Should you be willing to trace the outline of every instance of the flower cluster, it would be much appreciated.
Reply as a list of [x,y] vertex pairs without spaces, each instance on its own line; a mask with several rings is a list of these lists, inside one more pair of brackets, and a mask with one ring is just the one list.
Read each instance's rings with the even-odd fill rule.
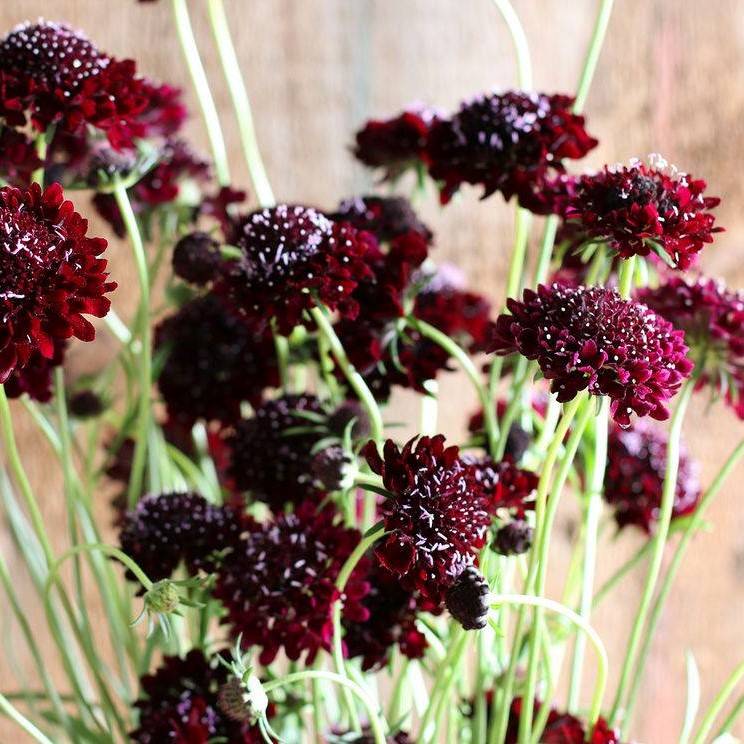
[[510,314],[503,314],[497,320],[490,349],[501,355],[518,352],[530,360],[535,360],[560,402],[570,401],[583,389],[594,395],[605,395],[610,398],[612,415],[618,424],[628,426],[631,414],[662,419],[668,417],[667,400],[672,397],[692,370],[682,332],[674,329],[669,322],[640,303],[624,300],[613,290],[600,287],[568,287],[555,284],[538,286],[537,292],[526,288],[521,302],[510,298],[506,303]]

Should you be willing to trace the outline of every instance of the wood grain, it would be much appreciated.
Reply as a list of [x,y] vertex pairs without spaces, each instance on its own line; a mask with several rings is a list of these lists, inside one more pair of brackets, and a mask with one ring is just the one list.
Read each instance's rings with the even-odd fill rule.
[[[226,0],[270,177],[279,199],[331,206],[340,198],[371,187],[370,177],[351,160],[347,148],[356,126],[367,116],[395,112],[412,99],[448,108],[483,89],[513,87],[515,72],[510,40],[489,0]],[[618,0],[587,108],[591,130],[602,142],[585,167],[656,152],[709,181],[712,191],[724,198],[718,217],[727,230],[705,254],[707,271],[725,277],[731,285],[744,284],[744,223],[741,155],[744,141],[744,16],[737,0],[718,0],[705,8],[693,0]],[[744,470],[739,468],[710,513],[711,531],[698,537],[668,603],[644,685],[634,738],[653,744],[676,742],[684,703],[684,650],[692,649],[700,666],[707,702],[744,651],[741,628],[744,614],[744,520],[740,485]],[[84,28],[103,50],[136,59],[145,74],[188,87],[166,2],[138,5],[132,0],[4,0],[0,5],[0,30],[39,14]],[[495,198],[480,203],[475,192],[469,191],[443,212],[431,198],[422,209],[437,235],[436,258],[455,261],[467,271],[474,285],[500,303],[511,238],[512,209]],[[533,55],[536,86],[549,92],[574,89],[597,5],[594,0],[514,2],[525,24]],[[744,428],[729,412],[697,400],[685,429],[689,448],[702,464],[702,480],[707,483]],[[64,524],[64,506],[59,479],[48,467],[49,456],[26,425],[20,439],[49,524]],[[617,669],[642,578],[635,574],[595,618]],[[227,129],[235,180],[247,182],[228,99],[201,2],[192,2],[199,40]],[[443,385],[442,430],[455,436],[463,430],[462,413],[474,404],[458,375],[452,375]],[[121,286],[114,302],[124,315],[132,308],[133,271],[126,248],[114,242],[110,251],[114,273]],[[638,545],[632,535],[603,541],[601,575],[607,575]],[[552,592],[558,592],[567,553],[566,529],[577,515],[568,503],[556,545]],[[92,348],[75,347],[70,360],[75,371],[94,369],[109,347],[105,339]],[[19,588],[28,583],[4,533],[0,533],[0,547],[13,563]],[[412,398],[400,395],[393,419],[415,414]],[[13,684],[11,659],[0,660],[0,689]],[[188,128],[196,144],[207,147],[197,116]],[[0,726],[0,742],[22,741],[17,731]],[[40,608],[28,606],[43,644]],[[2,630],[17,637],[5,612],[1,615]],[[17,664],[27,663],[19,640]]]

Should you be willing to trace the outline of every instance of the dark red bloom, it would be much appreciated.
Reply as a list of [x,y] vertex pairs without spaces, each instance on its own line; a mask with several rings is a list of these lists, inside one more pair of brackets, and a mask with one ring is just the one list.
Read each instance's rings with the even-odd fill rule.
[[69,398],[67,402],[70,415],[80,419],[94,418],[102,413],[105,409],[106,405],[101,396],[91,389],[82,389],[72,394]]
[[156,382],[171,418],[192,423],[197,419],[214,420],[229,423],[239,419],[241,402],[247,401],[254,405],[259,405],[266,389],[279,384],[275,352],[272,338],[266,334],[258,336],[249,328],[244,319],[235,312],[219,297],[209,294],[188,301],[174,314],[161,322],[155,331],[155,350],[164,354],[164,364]]
[[386,180],[395,178],[407,169],[416,166],[421,160],[431,126],[436,119],[436,112],[422,106],[410,108],[392,119],[384,120],[370,120],[356,134],[355,157],[366,166],[381,169]]
[[[587,731],[586,724],[571,714],[559,712],[555,709],[551,709],[547,721],[546,727],[540,739],[541,744],[583,744],[587,742],[591,744],[621,744],[619,734],[610,728],[606,721],[600,717],[595,726],[591,737],[587,739]],[[513,702],[511,707],[508,726],[505,740],[505,744],[517,744],[518,731],[522,707],[522,698],[517,698]],[[535,699],[534,708],[535,714],[539,711],[542,703]]]
[[312,469],[314,444],[324,435],[316,432],[305,414],[320,416],[323,412],[319,399],[312,395],[285,395],[277,399],[268,401],[258,408],[252,418],[239,421],[227,439],[230,456],[230,475],[239,490],[250,492],[255,499],[268,503],[273,510],[280,512],[286,503],[297,503],[319,496]]
[[466,630],[477,630],[485,628],[488,621],[489,601],[488,603],[489,589],[487,581],[475,566],[467,566],[445,593],[445,605],[451,616]]
[[334,223],[313,208],[283,204],[255,212],[246,220],[235,242],[242,255],[236,260],[226,263],[220,290],[232,297],[243,313],[257,326],[263,327],[273,319],[280,333],[289,334],[302,320],[302,312],[319,302],[349,318],[355,318],[359,304],[350,296],[360,280],[370,273],[364,259],[369,244],[374,240],[370,234],[356,230],[348,224]]
[[638,299],[685,332],[685,339],[690,348],[690,356],[695,363],[697,376],[697,389],[708,385],[716,396],[723,397],[740,418],[744,419],[744,292],[728,289],[722,282],[711,279],[701,278],[694,282],[674,277],[656,289],[646,289],[638,292]]
[[137,744],[206,744],[210,741],[221,740],[236,744],[259,744],[264,741],[258,727],[231,719],[222,712],[219,706],[219,690],[228,681],[229,673],[225,667],[217,663],[217,659],[209,660],[198,650],[192,650],[184,658],[165,656],[156,672],[144,676],[141,680],[141,694],[135,705],[139,712],[139,726],[129,734]]
[[60,131],[79,133],[87,124],[105,132],[113,147],[127,146],[144,131],[137,118],[147,106],[147,91],[143,80],[137,77],[135,63],[130,60],[119,61],[101,52],[82,34],[63,24],[41,21],[19,25],[0,42],[0,115],[12,126],[24,126],[28,117],[40,132],[55,124]]
[[223,260],[219,243],[207,233],[196,231],[183,236],[175,245],[172,256],[172,266],[175,275],[188,282],[198,286],[205,286],[216,278],[220,266]]
[[370,588],[362,603],[369,617],[360,623],[348,619],[344,623],[344,642],[349,658],[361,657],[363,671],[382,667],[387,663],[391,649],[397,645],[401,653],[409,658],[422,658],[428,645],[424,635],[417,629],[416,620],[418,609],[431,609],[425,604],[422,608],[416,594],[402,587],[396,576],[375,562],[365,578]]
[[446,591],[466,567],[475,563],[478,550],[484,546],[493,508],[492,498],[479,483],[472,468],[462,461],[456,446],[445,447],[444,436],[411,439],[401,450],[389,439],[385,444],[382,458],[374,443],[368,443],[363,452],[372,470],[382,476],[384,486],[394,495],[381,503],[382,518],[388,535],[377,544],[375,553],[382,566],[401,578],[404,588],[416,589],[436,604],[440,604]]
[[506,303],[511,314],[503,314],[498,318],[490,349],[499,354],[518,352],[531,360],[536,360],[560,403],[571,400],[583,389],[594,395],[610,396],[612,414],[617,424],[629,425],[631,413],[661,419],[668,418],[667,401],[677,392],[683,381],[691,373],[693,365],[688,358],[683,333],[674,329],[670,323],[638,302],[623,300],[616,291],[600,287],[568,287],[555,284],[539,286],[537,292],[526,288],[521,302],[511,298]]
[[147,98],[147,106],[137,118],[143,128],[143,137],[154,137],[171,138],[179,132],[188,117],[188,111],[182,99],[183,95],[182,90],[168,84],[158,84],[146,79],[143,82],[143,93]]
[[408,199],[399,196],[385,197],[369,195],[347,199],[341,202],[336,212],[328,216],[335,221],[348,222],[355,228],[373,233],[380,242],[387,242],[410,232],[418,233],[426,242],[431,242],[433,236],[430,230],[418,217]]
[[533,541],[533,528],[525,520],[517,519],[507,523],[496,531],[490,547],[497,553],[508,556],[523,554],[529,550]]
[[236,545],[242,526],[239,514],[231,508],[211,504],[198,494],[190,493],[168,493],[159,495],[149,495],[140,500],[135,508],[127,513],[123,521],[119,537],[122,550],[135,560],[150,579],[154,581],[170,577],[182,561],[190,575],[194,575],[201,569],[209,572],[215,569],[218,562],[214,557],[217,552],[232,548]]
[[351,458],[341,445],[331,445],[318,451],[313,455],[310,466],[312,476],[320,485],[324,489],[328,491],[337,491],[343,488],[345,480],[345,473],[351,463]]
[[4,383],[13,370],[25,366],[36,352],[46,359],[54,359],[55,344],[73,336],[89,342],[95,337],[95,329],[83,314],[104,317],[109,310],[110,302],[104,295],[114,289],[116,284],[107,281],[106,261],[98,256],[106,249],[106,241],[100,238],[89,238],[86,234],[88,223],[75,211],[71,202],[65,200],[60,186],[54,183],[44,191],[35,183],[27,190],[8,187],[0,188],[0,221],[4,228],[0,243],[0,307],[3,323],[0,333],[0,383]]
[[629,167],[606,167],[596,174],[584,176],[578,179],[574,196],[570,199],[565,212],[566,219],[578,222],[587,240],[604,241],[624,259],[636,255],[647,256],[657,247],[666,254],[675,267],[687,270],[704,244],[712,242],[714,233],[723,229],[714,226],[715,218],[711,211],[721,200],[716,197],[704,196],[706,183],[667,166],[666,162],[657,158],[649,165],[636,161]]
[[[604,498],[613,509],[616,522],[620,528],[633,524],[648,533],[652,532],[660,511],[667,456],[667,435],[660,429],[640,421],[629,429],[612,429],[609,436],[607,465],[604,483]],[[689,459],[686,451],[682,447],[672,513],[673,519],[693,512],[702,496],[695,463]]]
[[4,181],[11,185],[18,186],[26,186],[30,184],[33,171],[41,167],[42,163],[38,156],[34,142],[27,137],[24,133],[7,126],[0,128],[0,172]]
[[[289,659],[296,660],[306,651],[306,663],[311,664],[320,648],[328,649],[332,637],[331,605],[340,595],[334,583],[343,564],[359,542],[361,535],[357,530],[342,526],[332,504],[318,510],[315,503],[304,502],[292,513],[279,514],[271,522],[264,524],[254,523],[248,526],[235,550],[220,568],[214,593],[227,609],[227,620],[234,636],[241,634],[244,647],[261,647],[260,663],[269,664],[283,647]],[[363,559],[352,574],[343,596],[343,617],[362,622],[369,615],[361,602],[369,588],[363,578],[368,567]]]
[[26,365],[15,369],[5,382],[5,391],[8,397],[12,399],[26,394],[33,400],[43,403],[48,402],[52,397],[53,386],[52,375],[52,370],[63,363],[66,343],[54,340],[54,351],[51,359],[47,359],[39,351],[34,351]]
[[498,462],[487,456],[477,457],[469,453],[462,455],[461,460],[472,470],[472,476],[480,489],[487,494],[492,506],[492,510],[502,510],[512,516],[521,517],[529,510],[534,508],[535,493],[538,483],[538,476],[532,471],[520,468],[508,457]]
[[426,148],[426,155],[430,176],[442,182],[441,201],[446,204],[463,183],[483,185],[484,198],[499,190],[508,201],[515,195],[522,206],[541,214],[554,210],[553,198],[545,198],[563,173],[562,159],[576,159],[584,156],[598,144],[584,129],[584,118],[571,112],[572,98],[563,95],[530,94],[519,92],[509,92],[502,94],[485,94],[463,104],[457,113],[450,118],[437,121],[432,125]]

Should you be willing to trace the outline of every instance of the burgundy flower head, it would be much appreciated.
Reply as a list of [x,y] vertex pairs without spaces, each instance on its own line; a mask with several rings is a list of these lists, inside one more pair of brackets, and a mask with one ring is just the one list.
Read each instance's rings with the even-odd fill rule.
[[259,405],[266,389],[279,384],[275,352],[270,334],[256,335],[241,317],[220,298],[211,293],[188,301],[175,314],[161,321],[155,332],[155,350],[164,354],[164,364],[156,382],[171,418],[193,424],[196,419],[215,420],[230,424],[239,418],[241,402],[247,401],[255,406]]
[[569,199],[565,212],[566,219],[578,222],[587,240],[604,241],[623,259],[636,255],[648,256],[657,246],[675,267],[687,270],[705,244],[712,242],[714,233],[723,229],[714,226],[715,218],[711,210],[721,202],[719,198],[704,195],[706,182],[677,171],[656,155],[649,166],[636,160],[628,167],[607,167],[596,174],[584,176],[578,179],[573,197]]
[[12,126],[23,126],[28,116],[35,127],[42,132],[54,123],[61,131],[76,133],[90,125],[105,132],[114,147],[129,146],[134,137],[142,136],[144,130],[137,118],[147,105],[147,93],[143,80],[137,77],[135,63],[130,60],[119,61],[101,52],[82,34],[63,24],[41,21],[19,25],[0,42],[0,115]]
[[239,421],[227,439],[230,456],[229,474],[239,490],[250,492],[255,499],[266,502],[274,511],[281,511],[285,504],[301,502],[309,498],[317,498],[319,494],[313,473],[314,445],[323,435],[313,431],[313,422],[303,415],[320,416],[323,412],[319,399],[312,395],[285,395],[277,399],[268,401],[258,408],[252,418]]
[[[615,520],[619,528],[634,524],[647,533],[651,533],[659,515],[666,466],[667,448],[667,437],[664,431],[640,420],[631,428],[625,430],[617,428],[610,431],[608,450],[608,459],[604,483],[604,498],[614,510]],[[672,513],[673,518],[683,516],[694,511],[701,497],[701,492],[696,465],[682,447]]]
[[26,394],[33,400],[44,403],[52,399],[52,373],[54,368],[62,364],[64,358],[66,343],[54,340],[54,353],[50,359],[46,358],[39,351],[34,351],[26,365],[15,369],[5,382],[5,390],[8,397],[14,399]]
[[366,166],[381,169],[385,180],[394,179],[407,169],[415,166],[420,162],[431,126],[436,119],[436,112],[423,106],[413,106],[392,119],[383,120],[370,120],[356,134],[356,145],[353,151],[356,158]]
[[200,231],[196,231],[186,235],[179,239],[174,248],[172,256],[172,266],[175,275],[184,280],[197,286],[205,286],[215,279],[223,260],[220,249],[220,244],[208,234]]
[[148,101],[146,107],[139,116],[138,119],[144,130],[143,137],[155,137],[170,138],[179,132],[188,117],[188,111],[183,101],[183,93],[181,89],[168,84],[158,84],[148,80],[143,80],[143,93]]
[[221,289],[234,299],[246,317],[258,326],[265,326],[267,321],[274,320],[279,331],[286,335],[301,322],[303,311],[312,307],[317,300],[347,317],[355,318],[359,305],[350,297],[359,280],[370,273],[363,259],[373,237],[344,223],[335,223],[312,208],[282,204],[255,212],[248,217],[235,242],[241,253],[240,259],[226,263]]
[[446,591],[466,567],[475,563],[478,550],[484,545],[493,507],[491,497],[477,480],[472,468],[461,460],[457,446],[446,447],[444,437],[438,436],[409,440],[401,451],[390,439],[385,444],[382,458],[373,442],[362,451],[373,471],[382,476],[384,485],[393,495],[381,504],[382,517],[387,535],[376,546],[375,553],[382,566],[402,579],[403,587],[417,590],[436,604],[440,604]]
[[0,171],[5,182],[15,186],[26,186],[30,184],[33,171],[41,167],[42,163],[38,156],[34,142],[23,133],[10,127],[0,127]]
[[[254,523],[248,526],[237,548],[221,566],[214,594],[224,604],[232,634],[237,637],[241,633],[244,647],[261,647],[260,663],[269,664],[283,647],[289,659],[296,660],[307,652],[306,664],[311,664],[320,648],[328,649],[332,637],[331,605],[339,595],[334,583],[343,564],[359,542],[361,535],[357,530],[342,526],[332,504],[318,510],[315,503],[307,502],[298,506],[294,512],[277,515],[273,521],[265,524]],[[361,622],[369,616],[362,601],[370,586],[363,580],[368,567],[364,559],[356,568],[346,586],[343,601],[343,617]]]
[[144,676],[141,680],[141,697],[134,703],[139,712],[139,726],[129,734],[137,744],[205,744],[213,740],[222,740],[237,744],[260,744],[264,739],[258,727],[233,720],[222,712],[219,705],[219,691],[228,680],[229,671],[215,660],[209,661],[200,650],[192,650],[185,657],[165,656],[156,672]]
[[554,284],[550,286],[540,285],[537,291],[525,289],[522,302],[510,298],[506,303],[511,314],[502,314],[497,321],[491,349],[500,355],[518,352],[531,360],[536,360],[560,403],[572,400],[580,390],[588,390],[591,395],[609,395],[612,414],[618,425],[627,426],[633,413],[660,419],[668,418],[667,401],[676,393],[694,365],[688,358],[683,333],[674,329],[670,323],[638,302],[623,300],[616,291],[600,287],[568,287]]
[[526,511],[533,509],[539,477],[534,472],[517,467],[509,456],[498,462],[487,456],[478,457],[469,453],[461,456],[462,461],[471,469],[472,476],[482,491],[488,495],[492,510],[502,510],[512,516],[523,517]]
[[344,643],[349,658],[361,657],[363,671],[383,667],[387,662],[392,648],[397,645],[402,654],[411,659],[423,657],[428,643],[416,624],[418,609],[431,609],[425,605],[421,607],[420,597],[413,592],[402,587],[396,576],[374,562],[365,578],[370,590],[361,603],[369,615],[362,623],[349,620],[344,621]]
[[364,230],[373,233],[380,242],[386,242],[410,232],[418,234],[428,242],[432,240],[433,236],[430,230],[418,217],[408,199],[399,196],[385,197],[368,195],[347,199],[341,202],[336,212],[328,216],[335,221],[347,222],[357,229]]
[[706,386],[711,387],[714,395],[723,397],[740,418],[744,419],[744,292],[731,290],[719,281],[703,278],[693,281],[673,277],[656,289],[646,289],[638,292],[638,299],[685,332],[685,339],[690,348],[690,355],[695,363],[698,376],[697,389]]
[[519,92],[509,92],[502,94],[491,93],[479,96],[461,106],[460,110],[450,118],[436,121],[432,126],[427,143],[426,154],[430,176],[442,182],[441,201],[446,204],[463,183],[483,185],[484,198],[499,190],[508,201],[515,195],[522,206],[538,213],[547,213],[554,210],[553,198],[545,198],[564,171],[560,160],[581,158],[598,144],[584,129],[584,118],[571,112],[572,98],[563,95],[530,94]]
[[237,512],[230,508],[211,504],[198,494],[190,493],[168,493],[159,495],[149,495],[140,500],[135,508],[127,513],[124,519],[119,537],[122,550],[134,559],[152,581],[169,578],[182,561],[191,575],[195,575],[199,570],[212,571],[216,565],[214,555],[218,552],[234,547],[241,531],[241,521]]
[[27,364],[35,352],[47,359],[54,359],[55,344],[73,336],[85,341],[92,341],[96,332],[84,314],[102,317],[108,312],[111,302],[104,296],[117,286],[107,280],[106,261],[99,256],[106,249],[106,241],[100,238],[89,238],[86,234],[88,223],[75,211],[71,202],[65,200],[60,186],[54,183],[44,191],[35,183],[28,190],[11,187],[0,188],[0,221],[4,228],[0,241],[0,310],[4,321],[0,333],[0,383],[4,383],[13,370]]

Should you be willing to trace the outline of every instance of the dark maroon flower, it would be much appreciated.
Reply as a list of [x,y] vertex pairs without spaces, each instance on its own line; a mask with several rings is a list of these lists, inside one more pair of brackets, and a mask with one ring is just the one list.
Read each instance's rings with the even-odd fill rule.
[[219,243],[207,233],[196,231],[183,236],[175,245],[172,257],[172,266],[175,275],[184,280],[197,286],[205,286],[215,279],[219,268],[223,260]]
[[369,436],[370,430],[369,418],[366,410],[359,401],[351,399],[343,402],[336,410],[329,414],[327,424],[331,433],[340,438],[344,436],[348,426],[352,423],[351,434],[353,440],[365,439]]
[[[608,458],[604,484],[604,498],[613,509],[616,522],[620,528],[633,524],[648,533],[652,532],[659,515],[666,466],[667,436],[661,429],[639,421],[630,429],[613,428],[610,432],[608,447]],[[693,512],[702,496],[697,474],[697,468],[683,447],[680,455],[679,468],[673,505],[672,518],[680,517]]]
[[622,259],[636,255],[647,256],[656,248],[668,256],[668,260],[677,268],[687,269],[703,246],[713,241],[713,234],[723,229],[714,226],[715,218],[711,211],[721,201],[716,197],[704,196],[706,183],[669,167],[664,160],[656,157],[649,166],[636,160],[628,167],[606,167],[596,174],[583,176],[577,180],[575,195],[570,199],[565,211],[565,218],[578,223],[587,240],[606,242]]
[[6,381],[4,387],[8,398],[13,399],[26,394],[33,400],[44,403],[52,399],[53,390],[52,369],[62,364],[64,358],[66,343],[54,340],[54,351],[52,356],[49,360],[38,351],[34,351],[25,366],[14,369]]
[[493,510],[501,510],[512,516],[521,518],[529,510],[534,508],[535,493],[538,483],[538,477],[534,472],[517,467],[509,457],[497,462],[488,456],[477,457],[470,453],[462,455],[461,460],[471,469],[473,478],[481,491],[487,494]]
[[386,180],[394,179],[410,167],[414,167],[420,162],[431,126],[436,119],[436,114],[433,110],[417,106],[408,109],[394,118],[386,120],[370,120],[356,134],[355,157],[366,166],[381,169]]
[[368,617],[362,601],[369,588],[364,579],[367,568],[366,560],[361,561],[353,573],[341,599],[334,584],[340,569],[360,540],[360,533],[339,523],[338,514],[330,504],[318,511],[315,503],[304,502],[292,513],[279,514],[269,523],[248,525],[238,546],[220,568],[214,593],[227,609],[227,620],[235,637],[241,634],[244,647],[261,647],[260,663],[269,664],[283,647],[289,659],[296,660],[306,651],[306,663],[311,664],[320,648],[328,649],[332,634],[331,607],[336,598],[343,602],[343,617],[361,622]]
[[554,210],[553,200],[544,194],[556,189],[555,183],[563,173],[562,158],[578,159],[584,156],[598,144],[584,129],[584,118],[571,112],[572,98],[562,95],[530,94],[519,92],[508,92],[503,94],[485,94],[463,104],[458,112],[450,118],[437,121],[433,124],[427,141],[426,154],[430,176],[442,182],[441,201],[446,204],[463,183],[478,184],[484,187],[484,198],[499,190],[508,201],[515,195],[521,205],[538,213],[546,213]]
[[451,616],[466,630],[477,630],[482,629],[487,625],[488,619],[489,604],[488,600],[489,592],[488,583],[478,569],[474,566],[467,566],[448,589],[445,595],[445,605]]
[[499,354],[520,353],[530,360],[536,360],[545,378],[551,381],[551,388],[561,403],[571,400],[583,389],[594,395],[607,395],[611,400],[611,411],[616,422],[624,426],[629,424],[631,413],[663,420],[668,417],[667,401],[676,393],[694,365],[688,358],[683,333],[674,329],[670,323],[638,302],[623,300],[616,291],[600,287],[568,287],[539,285],[537,292],[526,288],[521,302],[510,298],[506,303],[510,314],[502,314],[497,321],[490,349]]
[[24,133],[6,126],[0,128],[0,172],[4,181],[10,185],[19,186],[26,186],[30,184],[33,171],[41,167],[42,163],[38,156],[34,142],[27,137]]
[[122,550],[135,560],[150,579],[154,581],[170,577],[182,561],[191,576],[200,570],[213,571],[218,563],[215,559],[215,554],[234,547],[241,531],[241,520],[237,512],[230,508],[211,504],[198,494],[190,493],[168,493],[159,495],[149,495],[140,500],[135,508],[127,513],[122,524],[119,539]]
[[402,654],[411,659],[422,658],[428,645],[424,635],[417,628],[416,619],[419,609],[432,609],[425,603],[421,606],[420,598],[413,592],[402,587],[396,576],[375,562],[364,579],[369,585],[369,592],[361,601],[369,617],[360,623],[348,619],[344,623],[344,643],[349,658],[361,658],[362,667],[365,671],[383,666],[387,663],[391,649],[397,645]]
[[638,299],[685,332],[685,339],[690,348],[690,356],[695,363],[698,389],[708,385],[716,396],[723,397],[740,418],[744,418],[744,292],[728,289],[722,282],[701,277],[695,282],[673,277],[656,289],[646,289],[638,292]]
[[70,415],[80,419],[84,419],[93,418],[100,415],[105,409],[105,401],[94,390],[88,389],[81,389],[70,396],[67,403]]
[[191,300],[181,307],[178,312],[162,321],[155,331],[155,350],[164,354],[164,364],[156,382],[171,418],[191,422],[197,419],[216,420],[228,423],[239,419],[241,402],[247,401],[254,405],[259,405],[266,389],[279,385],[276,358],[272,338],[265,334],[258,336],[249,328],[244,319],[235,312],[219,297],[208,294]]
[[0,42],[0,115],[12,126],[24,126],[28,116],[38,131],[43,131],[53,124],[60,130],[77,134],[88,124],[104,132],[114,147],[131,145],[133,138],[143,135],[143,129],[137,118],[147,105],[147,93],[143,80],[137,77],[135,63],[130,60],[119,61],[101,52],[82,34],[63,24],[40,21],[19,25]]
[[358,231],[346,224],[334,223],[313,208],[283,204],[255,212],[246,220],[235,242],[242,255],[237,260],[226,262],[221,290],[233,298],[247,318],[261,328],[274,319],[280,333],[288,334],[301,322],[303,312],[319,302],[349,318],[355,318],[359,305],[350,296],[360,280],[370,273],[363,259],[370,243],[375,242],[371,234]]
[[533,529],[526,520],[516,519],[501,527],[496,531],[490,547],[497,553],[508,556],[522,554],[528,551],[532,545],[533,537]]
[[416,589],[436,604],[440,604],[446,591],[466,567],[475,563],[478,550],[484,546],[493,508],[492,498],[479,483],[472,468],[463,462],[456,446],[445,447],[444,436],[411,439],[401,450],[389,439],[385,444],[382,458],[374,443],[368,443],[363,452],[372,470],[382,476],[384,485],[393,495],[381,504],[382,519],[388,533],[375,548],[375,553],[382,566],[401,578],[404,588]]
[[228,681],[229,671],[215,659],[209,661],[200,650],[192,650],[183,658],[167,655],[155,673],[144,676],[141,680],[141,694],[135,705],[139,712],[139,725],[130,735],[137,744],[163,744],[167,742],[177,744],[205,744],[213,740],[221,740],[236,744],[259,744],[264,741],[258,727],[231,719],[222,712],[219,705],[219,691]]
[[75,211],[71,202],[65,200],[61,188],[55,183],[42,192],[38,184],[32,184],[28,190],[6,187],[0,189],[0,221],[4,227],[0,245],[0,308],[4,322],[0,334],[0,383],[5,383],[13,370],[25,366],[36,352],[46,359],[54,359],[55,344],[73,336],[89,342],[95,337],[95,329],[83,314],[104,317],[109,310],[110,302],[104,295],[114,289],[116,284],[107,281],[106,261],[98,256],[106,249],[106,241],[101,238],[89,238],[86,234],[88,223]]
[[208,195],[203,198],[200,210],[201,214],[213,217],[219,224],[226,242],[232,244],[236,241],[243,228],[246,218],[233,215],[233,210],[247,199],[247,193],[228,186],[222,186],[214,195]]
[[280,511],[287,503],[298,503],[318,496],[312,471],[313,446],[324,435],[317,433],[305,414],[320,416],[323,410],[318,399],[311,395],[285,395],[280,398],[268,401],[258,408],[252,418],[239,421],[227,439],[230,456],[230,474],[238,490],[250,492],[255,499],[268,503],[274,511]]
[[182,99],[184,94],[181,89],[168,84],[158,84],[146,79],[143,82],[143,93],[148,101],[146,107],[137,118],[143,128],[143,137],[154,137],[171,138],[181,130],[188,116],[188,111]]
[[[555,709],[551,709],[547,719],[546,726],[540,739],[541,744],[582,744],[586,741],[590,744],[621,744],[619,734],[611,729],[603,718],[599,718],[590,737],[588,739],[586,726],[581,720],[568,713],[562,713]],[[517,744],[518,732],[522,708],[522,698],[516,698],[512,704],[510,712],[505,744]],[[535,714],[539,711],[542,703],[535,699],[534,708]]]
[[327,491],[337,491],[342,489],[344,485],[346,472],[352,462],[351,458],[340,445],[330,445],[315,453],[312,458],[310,465],[310,470],[314,479]]
[[410,232],[418,234],[428,242],[432,240],[432,234],[428,227],[418,218],[408,199],[396,196],[386,197],[368,195],[347,199],[341,202],[336,212],[328,216],[335,221],[347,222],[357,229],[364,230],[373,233],[380,242],[386,242]]

